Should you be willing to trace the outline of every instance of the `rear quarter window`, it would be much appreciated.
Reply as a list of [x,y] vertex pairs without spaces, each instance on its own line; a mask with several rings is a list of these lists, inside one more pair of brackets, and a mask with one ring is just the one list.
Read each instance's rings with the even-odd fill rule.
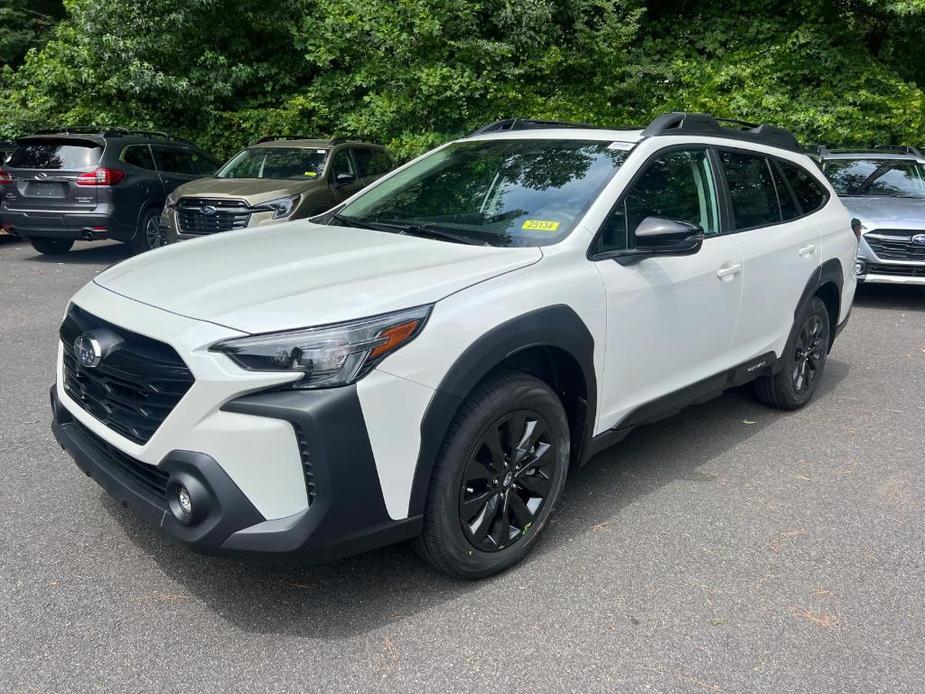
[[821,208],[827,200],[828,194],[823,185],[811,174],[803,168],[790,162],[780,161],[779,164],[791,187],[801,207],[803,214],[809,214]]
[[80,170],[95,166],[101,158],[103,147],[98,143],[66,140],[41,139],[20,141],[5,165],[12,168],[51,170]]

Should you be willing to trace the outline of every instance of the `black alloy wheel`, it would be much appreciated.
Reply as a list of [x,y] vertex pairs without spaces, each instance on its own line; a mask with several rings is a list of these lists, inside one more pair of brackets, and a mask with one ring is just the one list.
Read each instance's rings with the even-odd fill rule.
[[793,383],[794,391],[799,394],[804,394],[812,389],[821,370],[828,344],[828,329],[823,317],[817,312],[813,312],[803,322],[793,353],[791,376]]
[[549,425],[540,414],[526,409],[506,415],[494,423],[483,433],[466,465],[459,494],[459,519],[465,536],[472,545],[481,551],[492,552],[506,548],[522,539],[533,525],[550,494],[557,464],[556,452],[550,438]]

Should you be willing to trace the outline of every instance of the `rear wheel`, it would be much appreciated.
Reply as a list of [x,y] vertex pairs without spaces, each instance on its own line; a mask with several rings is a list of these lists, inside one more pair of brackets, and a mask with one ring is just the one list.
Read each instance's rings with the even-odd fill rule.
[[798,314],[782,358],[783,369],[775,375],[761,377],[754,382],[755,396],[762,402],[777,409],[792,410],[802,407],[813,397],[825,367],[830,341],[830,322],[828,310],[824,302],[819,297],[813,297]]
[[464,578],[479,578],[502,571],[521,560],[534,545],[563,490],[569,462],[569,428],[565,412],[557,396],[544,382],[522,372],[501,372],[482,383],[462,405],[447,435],[434,470],[424,515],[424,529],[418,544],[422,554],[438,569],[451,575]]
[[166,236],[165,231],[160,225],[160,218],[161,214],[159,210],[148,210],[143,215],[136,233],[131,242],[132,249],[136,253],[140,253],[155,249],[166,244]]
[[34,249],[40,253],[48,255],[59,255],[68,252],[72,247],[74,243],[73,239],[32,238],[31,238],[29,240]]

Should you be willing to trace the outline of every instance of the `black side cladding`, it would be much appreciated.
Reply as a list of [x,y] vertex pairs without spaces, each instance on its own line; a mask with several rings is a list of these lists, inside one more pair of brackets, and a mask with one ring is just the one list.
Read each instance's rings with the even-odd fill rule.
[[533,311],[503,323],[482,336],[463,353],[445,376],[430,403],[421,424],[421,443],[412,490],[409,513],[415,515],[422,513],[434,464],[449,426],[463,400],[488,373],[507,358],[525,349],[545,346],[558,348],[570,354],[578,364],[583,374],[587,399],[582,440],[572,442],[580,457],[585,445],[591,438],[596,412],[597,386],[594,365],[594,340],[586,325],[573,309],[565,305],[555,305]]

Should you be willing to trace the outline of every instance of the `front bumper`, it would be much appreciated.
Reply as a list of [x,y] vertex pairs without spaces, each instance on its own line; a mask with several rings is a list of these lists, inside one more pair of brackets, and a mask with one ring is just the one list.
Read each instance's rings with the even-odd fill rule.
[[857,278],[859,283],[867,283],[909,285],[925,286],[925,262],[913,260],[884,260],[878,257],[871,248],[864,237],[862,236],[858,249],[856,262],[859,267]]
[[[59,401],[56,387],[51,388],[52,430],[60,445],[71,455],[77,465],[120,503],[135,510],[144,519],[200,553],[271,556],[311,563],[321,562],[408,539],[421,531],[421,517],[392,521],[387,514],[355,387],[310,393],[279,392],[251,395],[228,402],[222,410],[290,421],[299,440],[311,502],[307,509],[288,517],[266,520],[215,459],[201,452],[176,450],[167,453],[156,467],[131,458],[81,425]],[[170,509],[170,498],[180,483],[193,493],[194,522],[182,524]]]

